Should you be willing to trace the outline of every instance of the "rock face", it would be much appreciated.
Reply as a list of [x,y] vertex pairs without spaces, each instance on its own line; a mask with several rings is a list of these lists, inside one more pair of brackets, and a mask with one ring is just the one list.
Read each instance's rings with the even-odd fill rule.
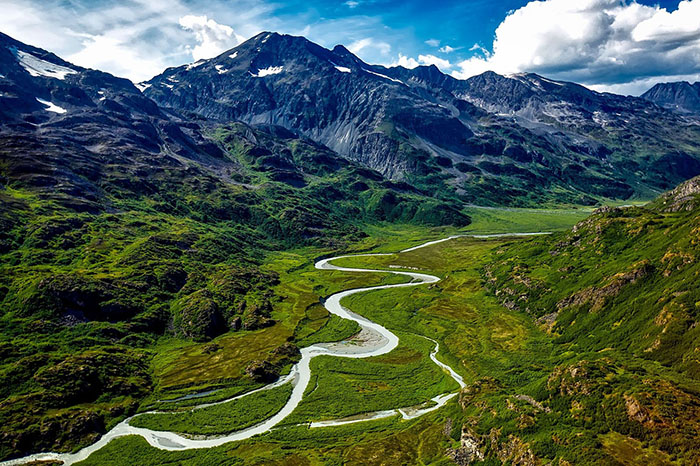
[[185,122],[165,113],[151,100],[145,97],[130,81],[97,71],[81,68],[68,63],[48,52],[21,43],[0,33],[0,153],[3,163],[3,175],[24,187],[40,192],[44,197],[76,210],[93,212],[102,210],[101,201],[108,184],[112,192],[124,189],[143,193],[155,189],[153,176],[146,180],[146,175],[169,170],[182,171],[187,168],[178,158],[200,161],[220,160],[222,156],[220,149],[202,136],[202,129],[198,124]]
[[460,438],[460,445],[458,448],[448,450],[447,456],[459,466],[468,466],[477,461],[484,461],[484,455],[481,450],[482,448],[480,437],[468,429],[463,429]]
[[681,82],[659,83],[640,96],[660,106],[670,109],[689,114],[700,115],[700,81],[693,84],[683,81]]
[[221,121],[241,120],[249,123],[278,125],[297,130],[350,159],[359,160],[392,178],[399,178],[409,169],[407,160],[395,158],[399,148],[391,134],[392,130],[402,131],[444,148],[465,148],[465,141],[473,134],[455,112],[435,101],[423,99],[407,84],[384,74],[382,69],[364,63],[342,47],[327,50],[303,38],[271,33],[262,33],[233,50],[198,65],[172,68],[145,84],[145,94],[167,107],[195,112],[206,117]]
[[681,184],[673,190],[663,195],[655,202],[663,211],[670,212],[677,212],[682,210],[691,211],[699,205],[700,189],[700,177],[696,177]]

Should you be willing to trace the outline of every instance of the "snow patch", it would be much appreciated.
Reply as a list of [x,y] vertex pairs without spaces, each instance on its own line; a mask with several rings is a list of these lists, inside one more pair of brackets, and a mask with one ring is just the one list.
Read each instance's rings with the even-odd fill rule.
[[555,81],[542,77],[540,79],[545,82],[556,85],[561,87],[565,85],[564,84],[560,82]]
[[151,87],[151,84],[143,82],[141,83],[136,83],[135,86],[142,92]]
[[335,68],[339,71],[345,73],[351,73],[351,69],[349,69],[349,68],[336,65],[335,64]]
[[175,83],[179,83],[180,81],[176,79],[171,76],[171,77],[166,78],[168,79],[168,81]]
[[278,74],[282,72],[283,71],[283,67],[281,66],[277,66],[279,67],[269,67],[265,69],[258,70],[257,74],[250,73],[252,77],[256,77],[261,78],[266,76]]
[[235,52],[234,53],[229,55],[229,58],[234,59],[238,56],[238,52],[237,51]]
[[38,98],[36,98],[37,101],[43,105],[48,106],[45,110],[49,112],[53,112],[59,114],[63,114],[67,112],[67,110],[48,101]]
[[187,65],[186,66],[186,71],[189,71],[195,68],[200,66],[206,62],[206,60],[199,60],[195,62]]
[[160,83],[162,84],[168,88],[172,90],[174,87],[174,85],[166,83]]
[[224,69],[223,65],[215,65],[215,69],[217,70],[218,74],[223,74],[229,71],[228,69]]
[[515,73],[506,75],[507,78],[520,82],[531,90],[537,92],[543,89],[541,83],[532,80],[527,77],[526,73]]
[[19,62],[30,75],[34,77],[42,77],[40,76],[64,80],[68,74],[78,74],[75,70],[46,61],[26,52],[14,48],[10,48],[11,52],[15,55]]
[[388,80],[402,84],[406,85],[405,84],[403,81],[378,73],[375,72],[370,70],[364,69],[366,72]]

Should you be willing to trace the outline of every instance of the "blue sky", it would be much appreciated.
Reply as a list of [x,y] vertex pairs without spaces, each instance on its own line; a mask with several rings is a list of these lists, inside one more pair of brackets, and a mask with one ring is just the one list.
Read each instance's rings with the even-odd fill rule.
[[262,31],[269,30],[304,36],[328,48],[341,42],[369,63],[412,67],[421,64],[435,64],[443,71],[461,79],[489,69],[504,73],[533,71],[556,79],[574,80],[599,90],[638,94],[657,81],[700,79],[700,0],[671,1],[625,0],[506,0],[497,2],[485,0],[438,1],[350,0],[345,1],[299,0],[0,0],[0,30],[23,41],[46,48],[79,65],[102,69],[137,81],[149,78],[166,68],[213,56]]

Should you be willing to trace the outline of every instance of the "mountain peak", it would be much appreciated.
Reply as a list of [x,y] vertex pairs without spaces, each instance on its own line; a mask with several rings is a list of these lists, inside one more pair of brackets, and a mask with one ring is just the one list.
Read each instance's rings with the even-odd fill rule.
[[353,55],[346,47],[341,44],[337,44],[332,50],[333,53],[340,55]]
[[684,113],[700,115],[700,81],[693,84],[686,81],[659,83],[655,85],[641,96],[641,98],[651,101],[662,107],[678,111]]

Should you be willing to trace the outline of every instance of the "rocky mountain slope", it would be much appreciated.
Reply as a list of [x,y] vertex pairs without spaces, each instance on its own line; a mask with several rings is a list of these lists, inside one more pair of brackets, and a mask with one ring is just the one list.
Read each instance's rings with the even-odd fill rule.
[[[509,309],[527,311],[550,335],[568,359],[550,377],[538,400],[549,404],[562,419],[572,416],[582,423],[569,426],[582,434],[578,440],[568,439],[567,451],[589,444],[591,454],[601,448],[624,463],[637,455],[655,459],[653,464],[696,464],[700,448],[698,414],[700,403],[700,328],[700,289],[697,284],[700,266],[700,178],[694,178],[665,194],[646,207],[602,208],[568,232],[505,247],[498,251],[484,271],[485,282]],[[560,422],[554,430],[558,438],[565,438],[568,422]],[[546,427],[538,422],[531,430],[541,436]]]
[[640,96],[642,98],[651,101],[662,107],[689,114],[700,115],[700,81],[693,84],[687,82],[673,82],[669,83],[661,83],[657,84]]
[[141,85],[143,92],[164,107],[197,114],[218,121],[238,120],[279,125],[299,132],[348,158],[375,169],[391,180],[402,180],[424,191],[470,203],[526,205],[549,203],[593,204],[600,198],[650,197],[700,173],[700,128],[696,123],[642,99],[594,92],[576,84],[556,82],[531,74],[508,76],[486,73],[462,82],[443,74],[436,67],[390,68],[366,64],[340,45],[329,51],[301,37],[264,33],[215,58],[171,69]]

